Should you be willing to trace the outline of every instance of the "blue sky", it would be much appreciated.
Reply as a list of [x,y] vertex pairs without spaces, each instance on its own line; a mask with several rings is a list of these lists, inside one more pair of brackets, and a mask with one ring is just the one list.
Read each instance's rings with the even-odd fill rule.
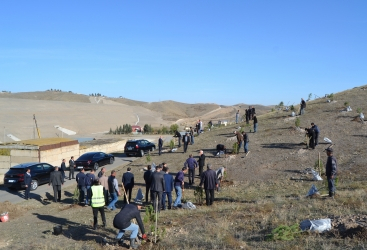
[[97,93],[112,97],[122,96],[131,99],[150,102],[155,101],[171,100],[188,103],[215,103],[229,105],[240,103],[272,105],[282,101],[296,104],[310,93],[320,96],[367,84],[367,1],[326,1],[245,1],[124,1],[120,0],[102,1],[2,1],[0,5],[0,89],[14,92],[41,91],[52,88],[84,94]]

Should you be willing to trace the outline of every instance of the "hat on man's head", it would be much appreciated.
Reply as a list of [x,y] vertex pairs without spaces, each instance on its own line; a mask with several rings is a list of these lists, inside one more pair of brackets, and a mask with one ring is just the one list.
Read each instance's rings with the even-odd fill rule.
[[326,151],[329,152],[333,152],[333,149],[331,148],[327,148]]

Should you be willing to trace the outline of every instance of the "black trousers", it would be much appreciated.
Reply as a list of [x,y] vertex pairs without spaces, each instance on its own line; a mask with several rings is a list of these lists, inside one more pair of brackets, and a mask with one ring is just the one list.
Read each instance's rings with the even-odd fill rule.
[[102,207],[92,207],[93,213],[94,222],[94,226],[96,226],[98,221],[98,211],[100,212],[102,219],[104,227],[106,224],[106,219],[105,215],[104,206],[100,206]]
[[189,168],[188,174],[189,174],[188,178],[189,180],[189,184],[194,184],[195,172],[195,168]]
[[188,143],[185,143],[184,141],[184,153],[186,153],[188,147]]
[[319,133],[315,133],[314,145],[316,145],[314,146],[318,145],[318,139]]
[[149,196],[150,188],[150,184],[146,184],[146,196],[145,196],[147,204],[149,201]]
[[29,198],[30,188],[31,190],[31,185],[28,185],[28,187],[26,187],[25,192],[25,199],[28,199]]
[[213,204],[214,200],[214,189],[205,189],[206,199],[206,205],[208,206]]
[[310,137],[309,142],[309,147],[313,149],[315,149],[314,138],[312,137]]
[[72,167],[70,167],[69,174],[69,179],[73,178],[74,180],[74,168]]
[[109,203],[109,197],[108,190],[104,190],[105,205],[107,206]]
[[55,201],[60,201],[61,199],[61,186],[59,185],[53,185],[54,197],[54,201],[57,202]]
[[151,191],[152,195],[152,199],[154,211],[156,212],[160,212],[161,208],[162,194],[164,192],[160,191]]
[[201,178],[201,174],[202,176],[204,166],[200,166],[199,164],[199,175]]
[[65,178],[65,172],[63,171],[61,171],[63,181]]
[[[132,190],[131,186],[130,188],[128,187],[124,187],[125,189],[126,195],[128,195],[128,198],[130,204],[131,198]],[[126,197],[124,194],[124,200],[126,204]]]
[[181,137],[178,137],[178,147],[181,147]]

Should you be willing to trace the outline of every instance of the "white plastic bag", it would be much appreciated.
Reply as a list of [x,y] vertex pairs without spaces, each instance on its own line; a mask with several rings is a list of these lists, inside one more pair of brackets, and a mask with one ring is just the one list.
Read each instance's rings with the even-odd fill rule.
[[306,230],[315,231],[321,233],[325,231],[327,231],[331,229],[331,219],[327,218],[328,219],[310,220],[305,220],[300,223],[300,226],[301,230],[305,231]]
[[323,180],[317,172],[313,170],[311,170],[311,171],[313,175],[313,180],[318,181],[322,181]]

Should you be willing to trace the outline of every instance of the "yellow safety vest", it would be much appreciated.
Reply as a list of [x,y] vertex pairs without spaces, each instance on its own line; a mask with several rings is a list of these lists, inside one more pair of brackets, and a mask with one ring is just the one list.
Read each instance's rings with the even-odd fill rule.
[[103,190],[103,186],[101,185],[97,185],[99,186],[92,186],[91,189],[93,194],[91,198],[91,207],[101,207],[105,205],[105,200]]

